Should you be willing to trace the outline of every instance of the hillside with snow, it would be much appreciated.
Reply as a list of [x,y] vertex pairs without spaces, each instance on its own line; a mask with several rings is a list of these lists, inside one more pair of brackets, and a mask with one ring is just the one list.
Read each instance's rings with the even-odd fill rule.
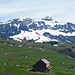
[[69,22],[65,24],[60,23],[52,19],[52,17],[46,16],[46,17],[41,19],[40,21],[36,21],[32,19],[27,17],[21,18],[17,18],[10,20],[9,20],[5,22],[0,22],[0,36],[6,36],[14,39],[15,40],[19,41],[26,40],[34,40],[36,42],[52,41],[56,41],[60,40],[63,41],[67,41],[75,43],[75,39],[74,41],[75,37],[75,24],[69,23]]

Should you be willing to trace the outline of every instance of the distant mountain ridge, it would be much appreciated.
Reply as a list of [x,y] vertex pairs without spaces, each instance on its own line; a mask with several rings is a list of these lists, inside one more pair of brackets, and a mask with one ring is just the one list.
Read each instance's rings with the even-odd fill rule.
[[1,36],[5,36],[15,39],[13,40],[17,40],[20,41],[24,39],[27,40],[34,40],[36,42],[51,41],[56,41],[58,40],[71,42],[75,43],[75,39],[74,41],[75,37],[75,24],[69,22],[65,24],[62,24],[58,22],[53,20],[52,17],[46,16],[46,17],[41,19],[40,21],[36,21],[30,18],[26,17],[22,18],[18,18],[6,21],[7,22],[0,22],[0,34]]

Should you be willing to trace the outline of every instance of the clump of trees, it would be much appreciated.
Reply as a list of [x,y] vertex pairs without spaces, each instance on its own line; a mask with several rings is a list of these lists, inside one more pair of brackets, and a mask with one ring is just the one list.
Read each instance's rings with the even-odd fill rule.
[[[54,47],[54,48],[47,47],[41,46],[31,46],[34,47],[39,47],[43,49],[49,49],[55,51],[59,53],[64,53],[62,54],[68,55],[74,58],[75,58],[75,52],[73,52],[71,48],[58,49]],[[43,42],[44,44],[48,44],[48,42]],[[54,44],[58,44],[56,43],[58,42],[54,43]],[[49,44],[50,44],[50,43],[49,42]]]
[[75,53],[74,51],[73,53],[71,48],[66,48],[64,49],[56,49],[57,52],[65,54],[75,58]]
[[51,41],[47,42],[43,42],[44,44],[55,45],[53,44],[58,44],[58,42],[56,41]]

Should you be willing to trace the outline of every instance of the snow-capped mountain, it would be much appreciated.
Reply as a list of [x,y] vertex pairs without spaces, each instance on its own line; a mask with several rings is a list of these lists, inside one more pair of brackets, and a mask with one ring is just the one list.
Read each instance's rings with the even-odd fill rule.
[[36,42],[51,41],[55,41],[59,40],[63,41],[67,41],[75,43],[75,39],[74,41],[75,37],[75,24],[70,23],[68,22],[67,24],[63,24],[59,23],[58,22],[53,20],[52,17],[46,16],[48,17],[43,18],[39,21],[36,21],[30,18],[26,17],[22,18],[18,18],[11,20],[9,20],[5,22],[0,22],[0,34],[1,36],[5,36],[15,39],[13,40],[17,40],[20,41],[24,39],[29,40],[34,40]]

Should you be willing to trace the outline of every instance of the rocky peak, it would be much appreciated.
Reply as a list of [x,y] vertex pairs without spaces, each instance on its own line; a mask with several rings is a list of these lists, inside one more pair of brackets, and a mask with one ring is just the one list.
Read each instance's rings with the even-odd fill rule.
[[44,18],[42,18],[42,20],[51,21],[53,20],[52,17],[47,16]]

